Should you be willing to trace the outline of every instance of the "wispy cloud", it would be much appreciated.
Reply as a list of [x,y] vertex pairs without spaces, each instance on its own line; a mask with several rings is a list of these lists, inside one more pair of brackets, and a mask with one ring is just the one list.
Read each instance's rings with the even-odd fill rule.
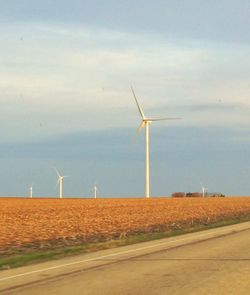
[[[158,104],[162,114],[178,110],[178,116],[184,116],[191,111],[194,117],[183,124],[215,124],[217,120],[212,120],[209,112],[216,112],[222,119],[231,116],[232,122],[245,124],[248,120],[240,114],[237,104],[247,104],[249,92],[246,70],[249,66],[250,60],[246,53],[248,48],[244,45],[230,48],[219,47],[212,43],[207,47],[202,44],[184,43],[170,43],[157,36],[118,32],[118,31],[73,25],[69,26],[33,23],[31,28],[29,23],[3,25],[0,30],[4,40],[0,58],[0,88],[1,120],[5,122],[2,139],[13,140],[50,136],[59,133],[96,129],[133,126],[137,121],[136,111],[129,87],[132,82],[143,107],[153,113]],[[230,115],[235,110],[235,116]],[[10,115],[16,120],[10,120]],[[201,114],[207,112],[206,116]]]

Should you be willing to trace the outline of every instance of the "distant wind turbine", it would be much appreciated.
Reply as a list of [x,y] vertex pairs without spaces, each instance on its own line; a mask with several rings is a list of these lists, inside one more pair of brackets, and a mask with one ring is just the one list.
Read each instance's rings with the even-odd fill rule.
[[57,185],[59,184],[59,198],[62,198],[63,196],[63,178],[70,177],[68,176],[64,176],[60,175],[60,174],[56,168],[54,167],[55,170],[57,174],[58,178]]
[[95,200],[97,198],[97,194],[99,190],[98,189],[96,183],[95,184],[93,188],[94,198]]
[[94,198],[95,199],[97,199],[97,194],[99,191],[98,186],[97,188],[96,182],[93,188]]
[[206,194],[208,189],[206,187],[205,188],[201,182],[202,196],[204,199],[205,195]]
[[137,130],[137,132],[139,132],[145,127],[146,132],[145,130],[146,141],[145,139],[146,148],[145,157],[146,155],[145,162],[145,197],[148,198],[150,197],[150,159],[149,154],[150,156],[149,149],[149,126],[152,122],[156,121],[173,120],[182,119],[180,118],[150,118],[146,117],[137,99],[134,91],[131,85],[131,89],[139,112],[142,119],[142,121]]
[[30,194],[30,198],[33,198],[33,187],[31,185],[29,189]]

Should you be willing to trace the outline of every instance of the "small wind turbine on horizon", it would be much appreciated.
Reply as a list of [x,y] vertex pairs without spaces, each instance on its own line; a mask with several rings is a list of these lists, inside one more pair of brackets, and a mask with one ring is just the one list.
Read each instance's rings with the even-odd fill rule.
[[31,185],[29,189],[30,197],[31,198],[33,198],[33,187]]
[[140,132],[144,127],[145,129],[145,138],[146,136],[145,145],[146,143],[145,158],[145,197],[148,198],[150,197],[150,161],[149,142],[149,125],[153,122],[158,121],[173,120],[177,120],[182,118],[166,118],[162,117],[158,118],[154,118],[146,117],[137,99],[134,91],[131,85],[131,89],[139,112],[142,119],[142,121],[137,130],[137,132]]
[[201,182],[202,196],[204,199],[205,195],[206,194],[208,189],[206,187],[205,188]]
[[94,198],[95,200],[97,198],[97,194],[99,191],[97,187],[96,182],[93,188]]
[[68,177],[70,176],[66,176],[60,175],[60,174],[56,168],[54,166],[54,168],[56,172],[58,177],[57,185],[57,187],[59,183],[59,198],[61,199],[63,196],[63,179],[67,177]]

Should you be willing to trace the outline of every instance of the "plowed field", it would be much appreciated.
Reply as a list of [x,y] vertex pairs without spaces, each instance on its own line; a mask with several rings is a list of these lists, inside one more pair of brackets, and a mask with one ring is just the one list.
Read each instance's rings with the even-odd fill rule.
[[130,234],[172,230],[177,229],[191,227],[198,224],[206,224],[248,216],[250,217],[250,198],[234,197],[236,198],[184,199],[168,199],[164,198],[150,199],[42,199],[0,198],[0,254],[16,252],[20,249],[52,247],[64,245],[72,245],[90,241],[97,241],[123,237]]

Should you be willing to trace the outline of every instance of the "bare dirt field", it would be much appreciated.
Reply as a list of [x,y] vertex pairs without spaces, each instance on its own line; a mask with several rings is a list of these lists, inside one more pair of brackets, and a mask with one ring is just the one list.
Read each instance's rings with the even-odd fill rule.
[[222,221],[242,218],[250,216],[250,197],[235,197],[233,198],[201,198],[177,199],[163,198],[141,199],[48,199],[0,198],[0,254],[10,254],[29,249],[38,249],[55,247],[65,245],[78,245],[84,242],[102,241],[110,239],[115,239],[138,233],[144,233],[164,231],[169,231],[188,228],[198,225],[210,224]]

